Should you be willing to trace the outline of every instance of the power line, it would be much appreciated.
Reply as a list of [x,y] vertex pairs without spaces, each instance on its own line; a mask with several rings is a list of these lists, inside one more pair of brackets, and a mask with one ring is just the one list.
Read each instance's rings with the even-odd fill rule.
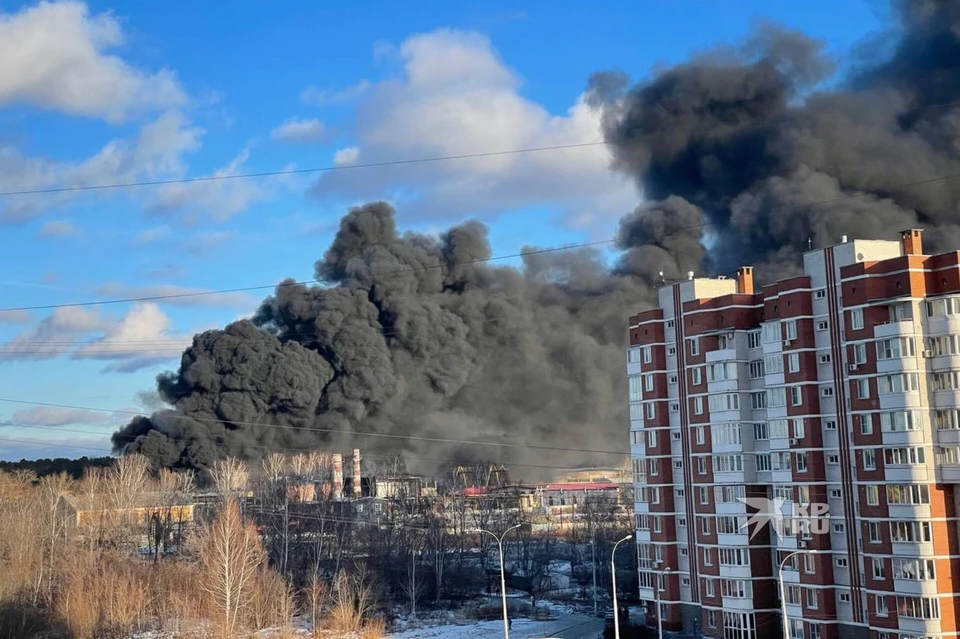
[[[444,464],[459,464],[470,463],[460,459],[425,457],[405,454],[401,455],[391,455],[371,453],[363,453],[363,458],[394,460],[400,457],[405,460],[423,461]],[[88,435],[95,434],[88,430],[57,426],[30,425],[8,422],[0,424],[0,426],[5,426]],[[243,448],[252,448],[269,452],[281,452],[291,454],[309,453],[318,451],[317,446],[300,448],[279,446],[270,446],[254,444],[246,444]],[[576,466],[561,466],[541,464],[534,464],[502,461],[512,467],[532,468],[546,470],[578,470]],[[135,440],[137,436],[131,435],[120,435],[116,433],[112,436],[117,436],[122,439]],[[172,440],[178,442],[188,442],[191,440],[184,438],[169,437]],[[55,441],[50,446],[58,446]]]
[[[312,284],[322,284],[324,280],[312,279],[295,282],[282,282],[275,284],[173,294],[112,299],[108,300],[33,306],[0,308],[0,312],[43,310],[72,307],[82,307],[102,305],[190,298],[211,295],[225,294]],[[388,271],[371,272],[369,276],[379,276],[438,269],[450,266],[468,265],[556,252],[596,246],[616,242],[615,238],[520,252],[519,253],[424,266],[410,267]]]
[[319,167],[221,175],[186,178],[118,183],[113,184],[105,183],[92,185],[48,188],[0,192],[0,197],[108,190],[141,187],[226,181],[233,180],[298,175],[394,166],[432,163],[459,160],[563,150],[608,145],[605,141],[589,142],[465,154],[428,157],[345,165],[330,165]]
[[[282,282],[275,284],[173,294],[111,299],[107,300],[45,305],[0,308],[0,312],[47,310],[70,307],[77,307],[190,298],[203,296],[281,288],[281,287],[325,283],[321,280],[314,279],[295,282]],[[452,266],[475,264],[590,247],[617,242],[616,238],[520,252],[513,254],[442,264],[406,267],[387,271],[374,271],[368,274],[371,277],[430,270]],[[911,187],[925,185],[960,177],[960,171],[931,178],[901,184],[883,189],[881,194],[870,192],[862,192],[795,206],[777,209],[782,215],[807,210],[814,207],[868,197],[880,197],[884,194],[894,193]],[[720,224],[709,221],[701,223],[677,227],[663,234],[668,237],[683,231],[696,230]],[[733,216],[726,223],[737,221]]]
[[[569,452],[628,456],[630,452],[593,449],[560,447],[530,444],[523,444],[422,436],[387,433],[379,433],[311,427],[299,427],[258,422],[234,421],[225,422],[220,419],[193,417],[177,413],[171,410],[163,416],[172,419],[184,419],[205,423],[223,424],[227,423],[238,426],[250,426],[291,430],[295,432],[314,432],[345,435],[352,437],[365,437],[430,442],[474,446],[483,446],[537,450],[559,452]],[[0,402],[14,404],[89,411],[137,416],[143,416],[141,412],[134,411],[109,409],[43,402],[34,402],[0,397]]]

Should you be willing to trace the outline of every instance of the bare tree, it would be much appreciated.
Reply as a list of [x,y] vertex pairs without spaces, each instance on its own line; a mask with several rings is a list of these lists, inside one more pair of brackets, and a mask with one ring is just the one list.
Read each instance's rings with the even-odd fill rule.
[[202,569],[203,590],[209,594],[219,613],[223,632],[229,637],[237,629],[239,620],[253,594],[257,573],[265,557],[256,529],[243,521],[236,500],[228,496],[225,507],[219,516],[198,535],[197,547]]
[[237,497],[246,490],[249,479],[249,472],[245,463],[235,458],[227,458],[216,462],[210,472],[216,491],[225,498],[229,496]]

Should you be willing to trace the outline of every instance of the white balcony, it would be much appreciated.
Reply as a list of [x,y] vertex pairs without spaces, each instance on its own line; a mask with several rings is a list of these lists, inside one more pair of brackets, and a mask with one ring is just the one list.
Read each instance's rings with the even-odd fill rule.
[[740,579],[749,579],[752,577],[751,566],[721,565],[719,568],[720,578]]
[[705,359],[706,363],[729,361],[733,361],[737,359],[737,352],[736,348],[728,348],[724,349],[720,349],[712,351],[708,351],[705,355]]
[[744,502],[736,501],[734,502],[717,502],[715,505],[715,510],[718,515],[726,514],[731,515],[746,514],[746,505]]
[[874,326],[874,334],[877,339],[900,336],[912,335],[916,335],[916,329],[913,320],[902,320],[904,321],[890,322]]
[[799,584],[801,580],[800,573],[798,570],[794,570],[787,567],[782,571],[782,579],[785,584]]
[[747,530],[745,529],[743,533],[729,534],[722,534],[718,533],[717,538],[717,544],[721,547],[738,547],[736,546],[747,547],[749,544],[749,535]]
[[636,541],[639,543],[647,542],[647,543],[651,541],[651,531],[648,529],[642,530],[638,529],[636,532]]
[[902,616],[898,618],[899,625],[899,629],[910,632],[919,633],[929,636],[939,636],[941,633],[941,625],[939,619],[930,619],[930,620],[910,618]]
[[914,557],[919,558],[929,556],[934,554],[934,547],[932,542],[921,542],[917,543],[907,542],[892,542],[891,547],[892,555],[903,557]]
[[649,514],[649,502],[635,502],[635,514]]
[[792,483],[793,479],[792,474],[792,470],[787,469],[785,470],[773,470],[771,474],[772,478],[772,483],[777,484],[787,484]]
[[885,480],[889,483],[928,483],[930,478],[928,470],[926,466],[915,465],[885,466]]
[[734,610],[750,612],[754,611],[754,604],[752,598],[722,597],[722,605],[725,610]]
[[641,373],[641,363],[637,362],[627,363],[627,375],[637,375]]
[[960,445],[960,429],[941,429],[935,430],[934,441],[938,444],[943,446]]
[[896,594],[908,594],[912,595],[933,597],[937,596],[938,590],[937,582],[933,580],[917,581],[919,580],[894,579],[894,586]]
[[941,464],[937,466],[936,475],[937,482],[953,484],[960,483],[960,464]]

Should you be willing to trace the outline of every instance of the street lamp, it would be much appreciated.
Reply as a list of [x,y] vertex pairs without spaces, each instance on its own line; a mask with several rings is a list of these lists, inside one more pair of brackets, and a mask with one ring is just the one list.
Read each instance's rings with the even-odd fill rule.
[[662,609],[660,603],[660,583],[663,576],[671,571],[671,567],[665,567],[657,572],[657,581],[655,593],[655,601],[657,621],[658,639],[663,639],[662,622]]
[[615,559],[617,547],[623,542],[633,538],[633,534],[629,534],[615,543],[611,555],[612,596],[613,602],[614,621],[615,633],[615,639],[620,639],[618,606],[616,586],[616,572]]
[[785,587],[783,579],[783,570],[786,563],[790,558],[803,553],[812,554],[823,554],[827,551],[819,550],[798,550],[787,554],[780,563],[778,574],[778,582],[780,591],[782,623],[783,627],[783,635],[784,639],[789,639],[789,628],[786,604]]
[[509,639],[509,627],[507,601],[505,583],[505,574],[503,545],[503,541],[507,533],[515,529],[519,528],[524,524],[518,524],[507,529],[499,536],[489,531],[480,529],[480,532],[488,534],[492,536],[496,539],[498,544],[500,565],[501,587],[503,614],[504,635],[505,639]]

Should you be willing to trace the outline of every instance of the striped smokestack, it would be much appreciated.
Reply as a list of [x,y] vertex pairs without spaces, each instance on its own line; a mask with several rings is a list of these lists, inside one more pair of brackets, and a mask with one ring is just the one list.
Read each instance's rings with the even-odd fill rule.
[[359,449],[353,449],[353,481],[352,485],[354,497],[358,498],[362,496],[361,483],[361,457]]
[[343,468],[343,458],[341,454],[337,453],[332,455],[333,478],[333,500],[342,500],[343,498],[344,479]]

